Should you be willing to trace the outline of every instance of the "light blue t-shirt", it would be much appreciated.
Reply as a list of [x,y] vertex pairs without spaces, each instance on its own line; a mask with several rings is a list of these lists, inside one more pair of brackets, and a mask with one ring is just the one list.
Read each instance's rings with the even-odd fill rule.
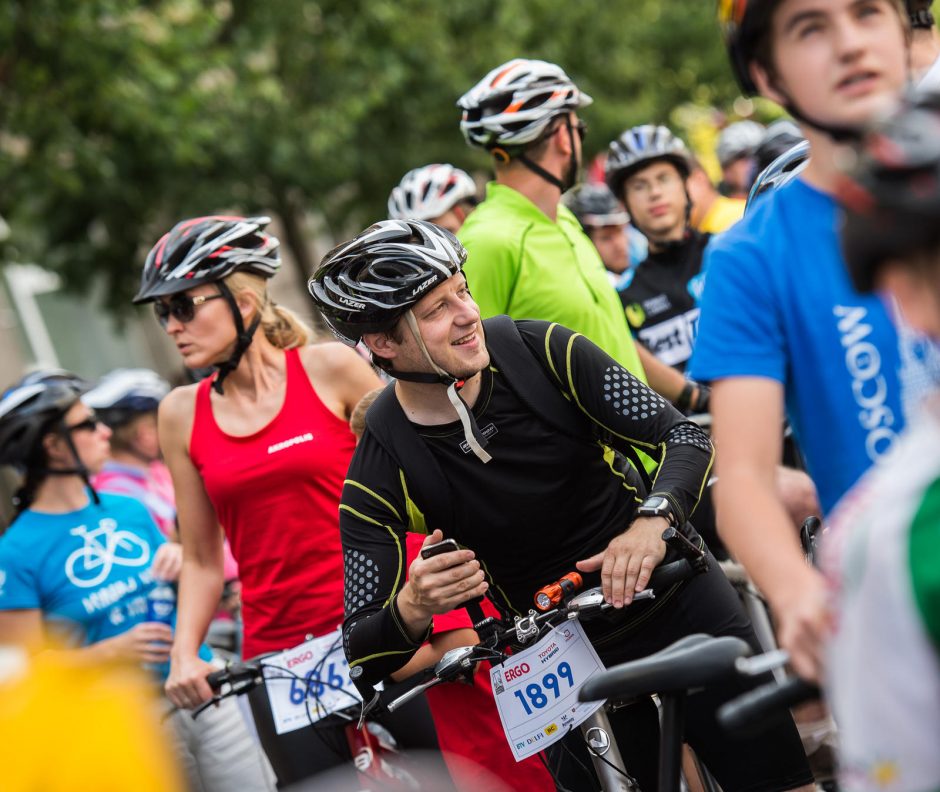
[[[151,572],[154,553],[165,541],[144,506],[132,498],[101,493],[99,506],[90,501],[85,508],[64,515],[27,510],[14,520],[7,532],[0,539],[0,610],[41,609],[47,633],[63,645],[75,648],[89,645],[120,634],[147,620],[147,594],[155,585]],[[204,646],[199,655],[208,661],[212,653]],[[164,675],[167,669],[154,669]]]
[[890,450],[905,423],[901,378],[902,354],[897,333],[882,298],[854,292],[837,241],[837,206],[831,198],[798,179],[766,196],[746,218],[713,241],[706,254],[707,277],[702,304],[698,337],[691,364],[691,376],[698,381],[711,381],[740,376],[767,377],[785,385],[786,410],[826,514],[863,473]]

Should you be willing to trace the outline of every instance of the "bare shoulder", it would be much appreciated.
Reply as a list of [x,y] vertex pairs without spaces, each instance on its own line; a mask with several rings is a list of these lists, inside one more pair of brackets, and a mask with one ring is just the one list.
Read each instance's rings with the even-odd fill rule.
[[301,360],[311,382],[321,397],[338,417],[347,420],[358,402],[368,392],[383,385],[381,381],[369,363],[354,349],[338,342],[324,342],[303,347],[300,351]]
[[325,341],[304,346],[300,348],[299,353],[304,366],[308,371],[317,370],[333,371],[363,364],[368,365],[355,349],[337,341]]
[[[182,386],[173,389],[160,403],[158,414],[158,418],[161,429],[182,432],[182,437],[188,438],[194,417],[196,397],[198,383]],[[167,436],[165,431],[163,436]]]

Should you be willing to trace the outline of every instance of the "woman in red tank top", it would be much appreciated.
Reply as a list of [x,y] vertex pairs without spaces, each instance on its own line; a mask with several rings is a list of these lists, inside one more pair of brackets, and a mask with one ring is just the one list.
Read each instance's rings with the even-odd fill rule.
[[196,655],[222,591],[222,526],[239,565],[242,588],[246,656],[290,648],[310,634],[320,635],[336,629],[343,617],[343,571],[337,512],[340,493],[355,442],[348,428],[348,416],[362,395],[381,383],[369,366],[356,352],[339,343],[307,344],[310,332],[289,312],[271,303],[264,284],[279,269],[278,240],[262,231],[269,218],[207,217],[178,223],[149,253],[136,303],[154,301],[155,312],[189,368],[216,366],[216,374],[200,383],[175,389],[160,403],[159,439],[176,488],[184,561],[180,581],[179,615],[166,693],[177,706],[191,708],[212,697],[204,677],[213,669]]

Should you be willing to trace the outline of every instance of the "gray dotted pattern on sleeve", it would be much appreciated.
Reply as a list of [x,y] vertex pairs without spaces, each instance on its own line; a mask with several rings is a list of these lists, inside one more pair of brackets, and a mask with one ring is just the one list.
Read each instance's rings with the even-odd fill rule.
[[346,550],[344,556],[344,572],[345,576],[344,597],[344,605],[346,613],[351,613],[372,603],[378,590],[379,578],[378,569],[374,561],[359,550]]
[[612,407],[626,417],[636,420],[645,420],[657,414],[667,406],[665,400],[656,393],[645,386],[620,366],[611,366],[606,369],[604,377],[604,397],[605,401],[612,403]]
[[694,424],[690,423],[684,423],[674,426],[667,435],[666,440],[667,445],[690,445],[711,454],[712,448],[711,443],[706,433],[701,428]]

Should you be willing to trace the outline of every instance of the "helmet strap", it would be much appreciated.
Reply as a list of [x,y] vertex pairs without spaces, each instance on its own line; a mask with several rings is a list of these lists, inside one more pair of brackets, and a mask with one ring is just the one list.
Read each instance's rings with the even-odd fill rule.
[[90,493],[95,505],[100,505],[100,499],[97,492],[91,483],[89,471],[82,461],[69,431],[64,422],[64,418],[59,420],[59,433],[64,439],[73,457],[75,464],[74,468],[60,468],[56,469],[45,467],[42,472],[49,476],[78,475]]
[[531,171],[559,189],[563,193],[567,190],[566,183],[530,159],[524,153],[518,155],[516,159]]
[[492,458],[483,448],[489,443],[480,430],[470,408],[458,393],[459,389],[464,385],[464,381],[456,378],[437,365],[431,356],[424,342],[412,310],[410,308],[404,315],[407,323],[421,351],[435,373],[399,372],[394,370],[389,373],[401,380],[426,384],[445,384],[448,399],[456,411],[464,432],[464,438],[475,455],[484,463],[488,463]]
[[795,119],[828,136],[836,143],[846,143],[859,141],[864,133],[860,128],[831,125],[815,120],[801,111],[783,89],[773,79],[772,84],[776,91],[782,95],[786,100],[783,108]]
[[[569,156],[569,165],[563,179],[556,176],[527,157],[524,151],[514,157],[531,171],[559,189],[562,194],[577,183],[579,166],[575,150],[574,133],[569,114],[565,114],[564,119],[565,126],[569,137],[571,152]],[[491,149],[491,154],[501,162],[509,162],[509,156],[505,149],[497,147]],[[559,126],[550,129],[530,145],[534,146],[557,132]]]
[[254,334],[260,323],[261,316],[259,311],[248,328],[245,329],[240,310],[232,292],[223,281],[218,281],[217,285],[221,294],[226,300],[232,313],[237,335],[235,346],[231,356],[225,361],[217,366],[217,374],[212,384],[213,389],[219,394],[223,394],[223,380],[233,371],[237,368],[243,355],[251,343]]
[[565,122],[570,144],[569,166],[565,181],[565,186],[562,192],[565,192],[573,187],[577,183],[579,166],[578,160],[575,151],[574,133],[569,114],[565,114]]

